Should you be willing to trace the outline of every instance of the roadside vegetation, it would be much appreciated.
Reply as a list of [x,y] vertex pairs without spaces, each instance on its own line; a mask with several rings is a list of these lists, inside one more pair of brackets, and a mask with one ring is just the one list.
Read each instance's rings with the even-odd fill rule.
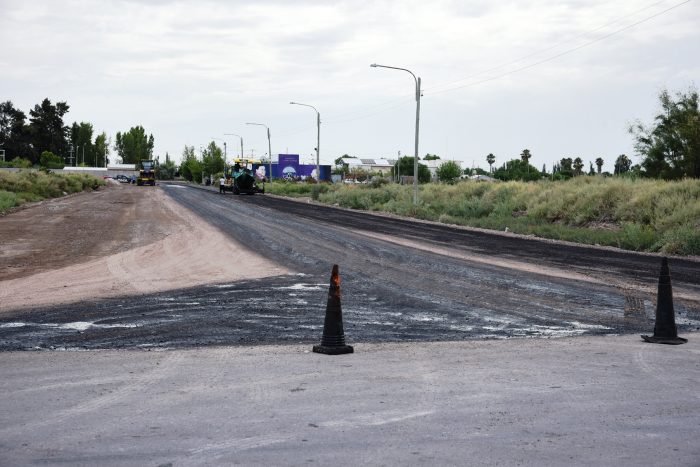
[[[337,159],[334,173],[352,182],[333,185],[274,183],[269,186],[268,192],[289,196],[308,196],[321,202],[350,208],[386,212],[439,222],[512,232],[581,243],[614,246],[630,250],[685,255],[700,255],[700,119],[698,92],[692,87],[688,92],[670,93],[664,90],[659,96],[661,109],[650,126],[637,121],[629,130],[635,140],[641,163],[636,165],[623,153],[614,159],[614,173],[602,172],[604,161],[602,157],[587,162],[581,157],[564,157],[552,166],[549,174],[544,166],[541,171],[530,165],[531,151],[526,149],[517,157],[495,167],[496,157],[492,152],[484,157],[490,170],[466,169],[463,175],[482,176],[496,182],[459,181],[457,168],[448,161],[438,166],[435,183],[428,183],[429,176],[419,176],[420,192],[418,206],[412,204],[412,186],[391,183],[384,174],[363,173],[347,154]],[[412,174],[413,158],[400,158],[392,169],[390,176]],[[424,161],[439,159],[436,155],[426,154]]]
[[309,196],[324,203],[355,209],[386,212],[445,223],[511,232],[573,242],[611,246],[637,251],[645,251],[684,255],[700,255],[700,181],[692,179],[677,181],[650,180],[626,177],[580,176],[570,180],[527,182],[516,181],[497,183],[465,181],[454,184],[421,184],[418,205],[414,206],[412,200],[412,187],[389,183],[379,184],[340,185],[275,182],[268,185],[268,192],[288,196]]
[[90,189],[95,189],[106,184],[103,180],[88,174],[57,174],[40,171],[30,171],[12,172],[0,171],[0,213],[3,213],[9,209],[30,202],[40,201],[45,199],[58,197]]

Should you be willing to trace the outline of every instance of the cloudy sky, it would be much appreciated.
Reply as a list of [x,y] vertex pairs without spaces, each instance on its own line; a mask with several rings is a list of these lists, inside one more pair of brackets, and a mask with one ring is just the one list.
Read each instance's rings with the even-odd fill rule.
[[245,122],[262,122],[271,128],[273,153],[300,153],[303,162],[311,160],[316,144],[316,115],[312,109],[288,104],[291,100],[315,106],[321,113],[321,162],[329,163],[342,154],[363,157],[392,157],[399,153],[413,155],[415,100],[413,78],[406,72],[370,67],[371,62],[410,69],[422,79],[420,154],[431,153],[486,168],[485,155],[495,153],[498,165],[530,148],[534,166],[550,165],[561,157],[604,158],[608,171],[619,153],[634,154],[633,141],[626,128],[637,118],[650,123],[657,109],[660,89],[686,90],[700,81],[700,8],[698,0],[541,0],[505,1],[409,0],[301,1],[263,0],[211,1],[125,0],[120,1],[0,0],[0,101],[10,100],[25,112],[45,98],[70,104],[67,122],[86,121],[110,136],[139,124],[155,136],[156,154],[180,157],[185,144],[199,149],[214,138],[227,141],[229,158],[240,151],[240,139],[227,133],[242,135],[246,155],[268,153],[265,129]]

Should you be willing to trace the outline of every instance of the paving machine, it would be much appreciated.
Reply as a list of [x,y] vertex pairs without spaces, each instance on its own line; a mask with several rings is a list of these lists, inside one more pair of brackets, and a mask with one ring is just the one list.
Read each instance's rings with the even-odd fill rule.
[[258,180],[256,177],[256,165],[259,166],[261,162],[244,159],[235,159],[234,164],[226,175],[226,184],[224,190],[233,192],[233,194],[247,194],[252,195],[258,193],[264,194],[264,178],[262,178],[262,188],[258,184]]
[[141,186],[142,185],[149,184],[155,187],[155,164],[153,160],[141,160],[139,166],[140,166],[139,175],[137,179],[137,185]]

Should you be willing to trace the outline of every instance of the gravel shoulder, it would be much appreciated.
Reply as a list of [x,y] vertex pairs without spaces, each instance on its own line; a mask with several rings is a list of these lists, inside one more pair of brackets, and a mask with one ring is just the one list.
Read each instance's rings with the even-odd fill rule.
[[263,277],[289,273],[286,269],[260,257],[182,207],[178,206],[158,188],[111,184],[99,190],[46,201],[18,210],[0,218],[0,312],[19,309],[120,296],[133,295],[195,286],[202,284]]

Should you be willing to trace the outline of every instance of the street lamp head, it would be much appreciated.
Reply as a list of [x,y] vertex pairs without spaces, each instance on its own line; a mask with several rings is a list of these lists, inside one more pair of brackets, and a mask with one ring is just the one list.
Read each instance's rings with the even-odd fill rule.
[[298,103],[291,101],[293,102],[288,103],[291,104],[296,104]]
[[379,66],[375,63],[374,63],[369,66],[371,67],[375,67]]

